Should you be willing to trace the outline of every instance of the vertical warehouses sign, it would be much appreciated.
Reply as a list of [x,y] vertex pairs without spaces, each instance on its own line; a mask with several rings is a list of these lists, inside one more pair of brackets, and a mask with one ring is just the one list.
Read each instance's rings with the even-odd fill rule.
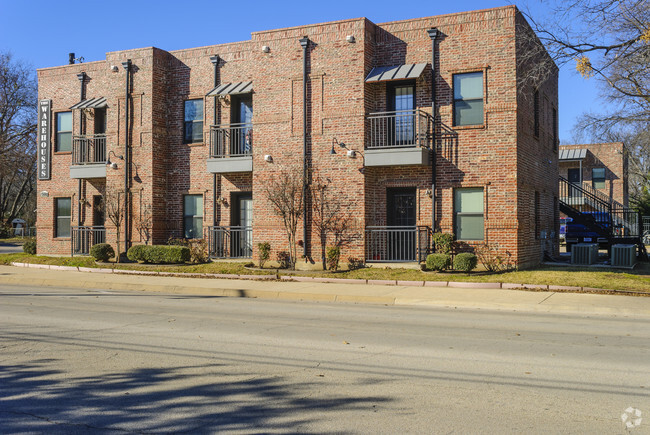
[[51,100],[40,100],[38,109],[39,113],[38,124],[38,180],[49,180],[51,177],[51,149],[50,137],[51,115]]

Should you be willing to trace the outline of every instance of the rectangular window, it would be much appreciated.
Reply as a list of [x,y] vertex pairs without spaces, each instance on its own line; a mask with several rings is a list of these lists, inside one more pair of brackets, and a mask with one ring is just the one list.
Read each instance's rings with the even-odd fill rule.
[[460,188],[455,190],[454,201],[455,229],[456,238],[459,240],[484,240],[484,217],[483,200],[484,194],[482,188]]
[[199,143],[203,142],[203,99],[197,99],[195,100],[189,100],[185,101],[184,110],[184,143]]
[[483,72],[473,72],[471,73],[456,74],[453,76],[454,98],[454,126],[479,125],[484,124],[483,101]]
[[71,198],[56,198],[55,201],[55,213],[56,211],[55,222],[56,227],[55,230],[55,237],[59,238],[66,237],[70,237],[71,227]]
[[535,223],[535,239],[539,239],[541,235],[541,218],[540,214],[541,210],[540,203],[540,195],[538,191],[535,191],[534,198],[534,209],[535,217],[534,215]]
[[203,238],[203,195],[184,195],[184,237],[188,239]]
[[553,126],[552,124],[553,134],[553,150],[557,152],[558,142],[558,126],[557,109],[553,108],[552,111],[552,118]]
[[540,133],[540,106],[539,91],[535,90],[534,95],[534,135],[535,137],[539,137]]
[[594,189],[603,189],[606,187],[605,182],[605,168],[593,168],[592,171],[592,181]]
[[67,151],[71,151],[72,147],[72,112],[58,112],[56,119],[56,152]]

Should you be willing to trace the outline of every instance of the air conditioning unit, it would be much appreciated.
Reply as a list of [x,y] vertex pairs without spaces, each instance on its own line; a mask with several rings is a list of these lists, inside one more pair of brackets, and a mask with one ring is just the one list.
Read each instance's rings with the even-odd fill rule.
[[598,256],[598,244],[575,244],[571,250],[571,264],[583,264],[588,265],[596,263]]
[[620,244],[616,245],[613,245],[611,249],[611,265],[618,267],[627,267],[631,268],[635,265],[637,260],[636,251],[636,245],[628,244]]

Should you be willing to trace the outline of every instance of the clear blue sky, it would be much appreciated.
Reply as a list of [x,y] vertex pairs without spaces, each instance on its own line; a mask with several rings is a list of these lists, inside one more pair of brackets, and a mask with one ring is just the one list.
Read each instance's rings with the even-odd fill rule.
[[[0,29],[0,51],[11,51],[15,57],[24,60],[36,68],[40,68],[67,64],[69,51],[90,61],[103,60],[106,52],[152,46],[167,50],[181,49],[250,39],[250,32],[351,18],[366,17],[376,23],[516,4],[523,10],[528,4],[535,18],[545,13],[538,0],[521,1],[491,0],[422,1],[416,0],[383,2],[379,0],[288,2],[277,0],[268,0],[263,2],[188,0],[183,1],[113,0],[60,1],[28,0],[0,0],[0,14],[2,18]],[[571,132],[577,117],[584,112],[598,107],[600,103],[595,81],[582,79],[570,68],[562,68],[560,80],[560,137],[563,142],[571,143]]]

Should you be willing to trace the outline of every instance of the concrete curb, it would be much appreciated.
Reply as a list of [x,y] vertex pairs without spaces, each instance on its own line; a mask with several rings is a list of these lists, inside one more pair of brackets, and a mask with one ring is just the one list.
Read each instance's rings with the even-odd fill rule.
[[[182,273],[115,269],[49,265],[45,264],[17,263],[10,263],[11,266],[54,270],[112,274],[151,276],[165,276],[185,278],[239,279],[265,281],[272,280],[317,283],[378,285],[387,286],[436,287],[482,289],[498,289],[513,290],[566,292],[650,297],[649,293],[626,290],[616,290],[587,287],[516,283],[488,283],[455,281],[406,281],[315,277],[296,276],[215,274],[199,273]],[[312,294],[299,295],[306,300],[332,300],[351,301],[347,296],[333,296],[329,294],[318,295]],[[395,298],[385,297],[363,296],[365,297],[355,297],[355,300],[365,299],[379,303],[395,304]],[[50,280],[58,286],[70,285],[67,281]],[[259,292],[243,291],[249,297],[257,297],[252,295]],[[132,290],[140,290],[140,285],[134,285]],[[110,288],[117,290],[131,290],[131,288]],[[278,292],[258,291],[265,294]],[[173,291],[166,286],[164,291]],[[38,283],[44,285],[49,285],[45,283]],[[189,286],[184,288],[193,288]]]

